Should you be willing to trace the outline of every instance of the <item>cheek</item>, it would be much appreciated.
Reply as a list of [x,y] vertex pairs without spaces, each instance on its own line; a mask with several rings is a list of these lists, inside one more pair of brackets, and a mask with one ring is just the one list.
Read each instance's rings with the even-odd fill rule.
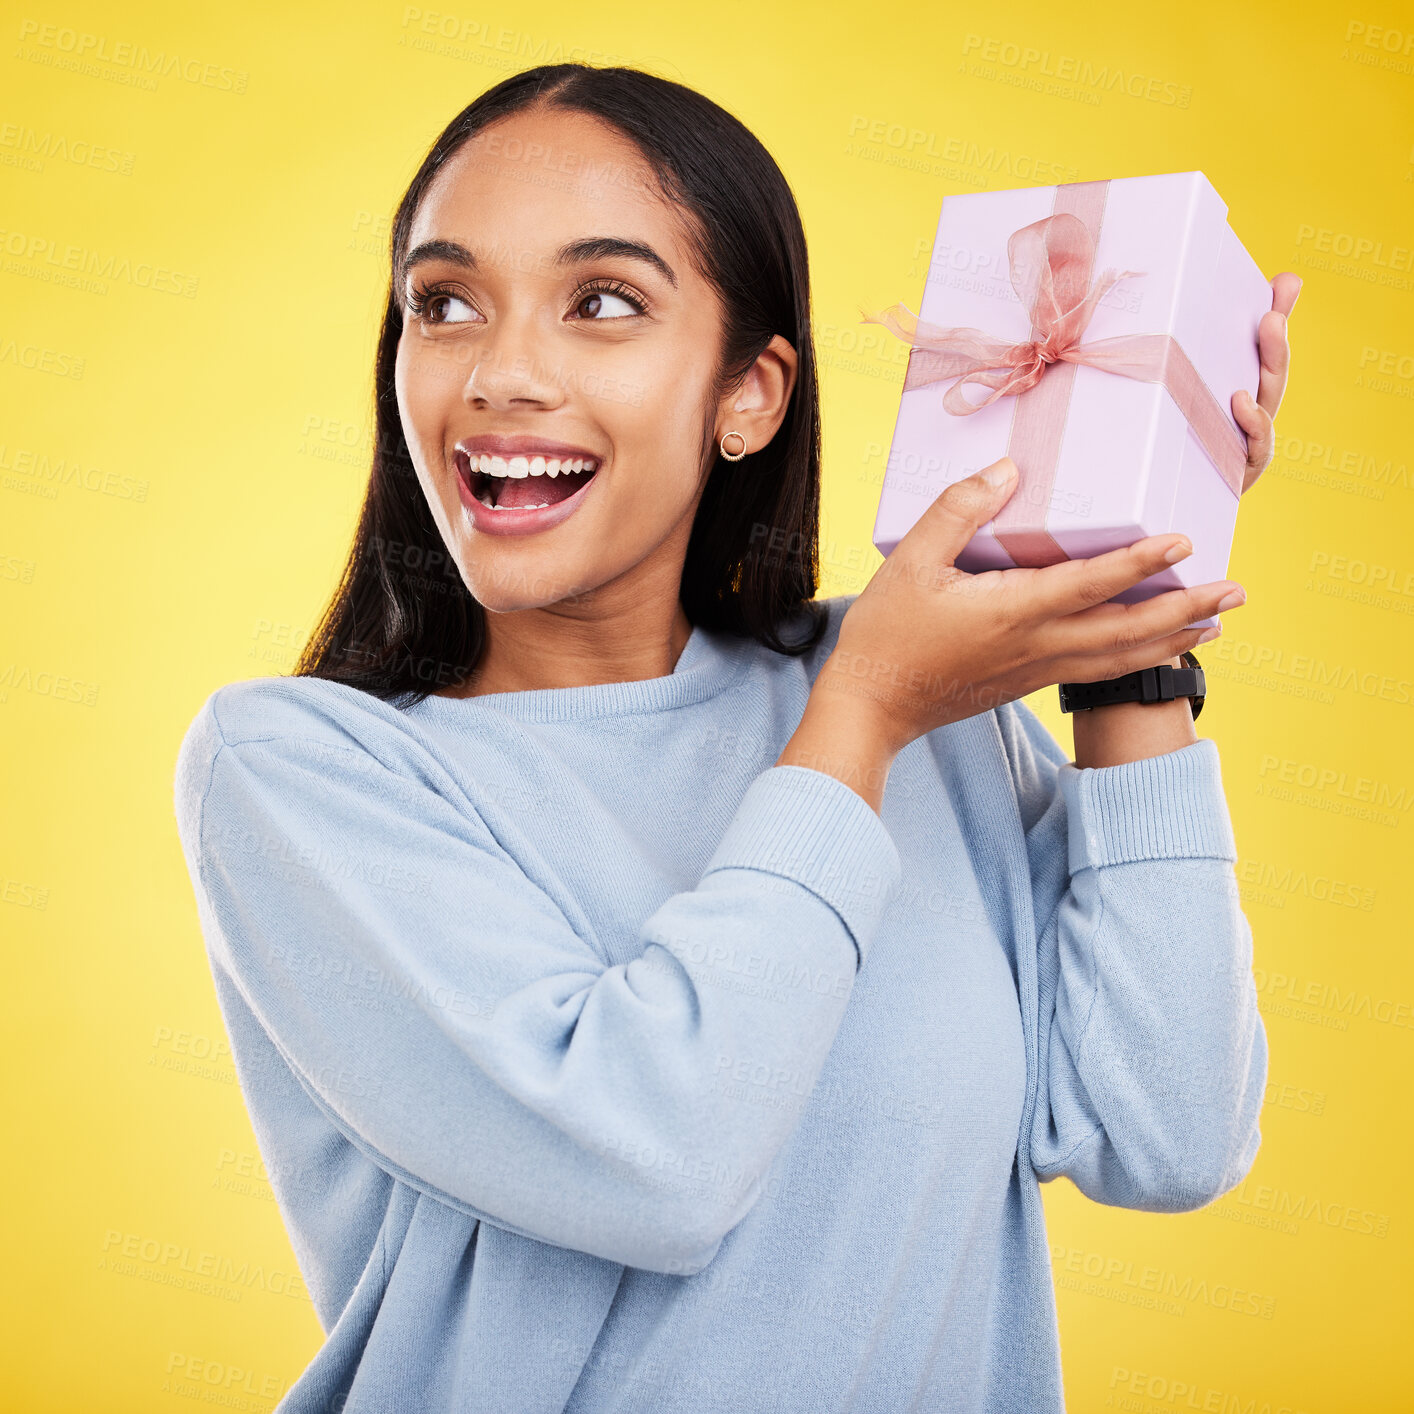
[[395,367],[395,385],[400,415],[409,446],[418,460],[440,461],[449,410],[449,398],[454,402],[456,393],[455,368],[443,349],[412,344],[405,340],[399,344]]
[[438,380],[426,357],[410,353],[408,343],[399,344],[395,367],[395,389],[401,425],[421,491],[443,538],[450,548],[453,519],[460,509],[454,485],[442,473],[444,412],[436,395]]
[[677,502],[696,493],[699,479],[708,391],[708,368],[692,366],[688,360],[658,360],[633,389],[633,396],[614,408],[605,408],[606,423],[611,419],[621,430],[615,439],[629,455],[633,480],[651,484],[657,502]]

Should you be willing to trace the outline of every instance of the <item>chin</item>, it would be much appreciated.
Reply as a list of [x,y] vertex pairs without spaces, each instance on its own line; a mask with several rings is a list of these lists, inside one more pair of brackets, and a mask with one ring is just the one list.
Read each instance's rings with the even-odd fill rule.
[[474,556],[464,549],[461,561],[463,578],[474,598],[490,613],[510,613],[559,605],[574,605],[586,601],[596,586],[586,587],[585,581],[566,578],[564,565],[551,558],[518,553],[502,558],[494,546],[488,554],[484,547]]

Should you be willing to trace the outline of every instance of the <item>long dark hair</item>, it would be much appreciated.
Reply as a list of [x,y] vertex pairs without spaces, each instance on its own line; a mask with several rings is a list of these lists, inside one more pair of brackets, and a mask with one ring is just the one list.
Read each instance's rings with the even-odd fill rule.
[[[807,254],[802,223],[788,183],[763,145],[733,115],[686,86],[634,68],[563,63],[538,66],[510,76],[468,105],[437,138],[399,204],[392,228],[389,290],[375,357],[373,467],[355,536],[337,589],[293,673],[339,681],[403,706],[420,701],[438,687],[465,682],[485,647],[485,611],[466,588],[433,519],[406,446],[396,400],[394,369],[402,321],[397,275],[420,202],[446,161],[487,125],[535,105],[579,111],[606,121],[637,143],[666,195],[686,213],[698,268],[720,294],[725,330],[716,372],[718,394],[738,384],[775,334],[785,337],[799,355],[796,380],[784,422],[770,444],[737,463],[716,455],[691,528],[680,589],[682,605],[692,625],[752,638],[780,654],[800,655],[819,642],[826,620],[817,603],[820,472],[819,396],[811,326]],[[810,628],[805,640],[787,644],[777,631],[797,611],[805,612]],[[704,463],[710,446],[711,422],[706,423],[702,448]]]

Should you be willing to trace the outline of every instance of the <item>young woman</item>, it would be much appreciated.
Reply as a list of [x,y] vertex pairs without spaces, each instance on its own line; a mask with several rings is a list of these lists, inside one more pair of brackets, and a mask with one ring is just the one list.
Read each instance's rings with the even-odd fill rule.
[[[1101,680],[1171,660],[1203,639],[1189,624],[1242,599],[1230,582],[1166,593],[1132,608],[1105,602],[1191,548],[1171,533],[1086,561],[968,576],[951,561],[1015,488],[1008,460],[944,492],[859,595],[815,601],[820,465],[805,242],[789,187],[763,147],[727,113],[691,90],[636,70],[555,64],[512,76],[458,114],[428,155],[398,209],[375,381],[378,448],[344,582],[294,676],[232,683],[211,696],[188,731],[178,763],[177,809],[218,995],[261,1151],[327,1340],[278,1410],[406,1414],[649,1411],[1060,1411],[1064,1399],[1040,1183],[1063,1174],[1097,1202],[1158,1212],[1192,1211],[1238,1183],[1256,1156],[1267,1060],[1215,743],[1196,737],[1187,699],[1079,713],[1073,764],[1018,698],[1049,683]],[[1249,483],[1270,460],[1296,277],[1280,276],[1261,330],[1261,394],[1233,408],[1250,441]]]

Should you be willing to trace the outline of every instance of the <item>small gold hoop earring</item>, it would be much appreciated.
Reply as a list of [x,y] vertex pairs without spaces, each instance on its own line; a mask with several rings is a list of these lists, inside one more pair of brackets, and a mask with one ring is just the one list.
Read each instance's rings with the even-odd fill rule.
[[[731,461],[736,461],[741,459],[746,455],[747,443],[742,433],[735,431],[729,431],[723,434],[719,442],[719,450],[724,458]],[[741,441],[741,450],[734,454],[727,451],[725,446],[726,438],[735,436]]]

